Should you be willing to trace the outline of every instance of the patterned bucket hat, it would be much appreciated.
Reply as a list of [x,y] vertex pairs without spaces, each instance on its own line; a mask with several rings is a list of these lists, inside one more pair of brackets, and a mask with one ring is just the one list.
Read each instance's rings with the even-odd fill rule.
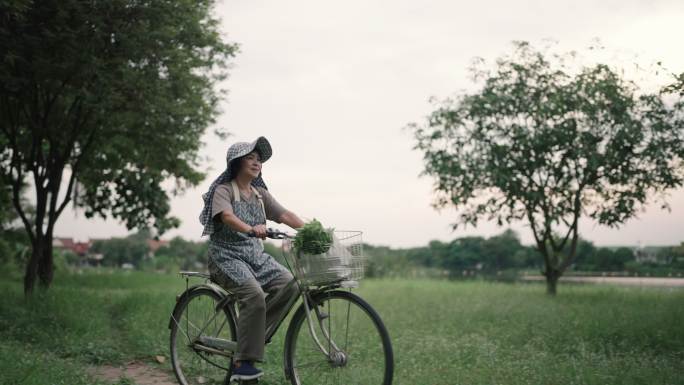
[[272,156],[272,149],[269,142],[265,137],[261,136],[251,143],[247,142],[239,142],[235,143],[229,147],[226,157],[227,165],[227,169],[230,169],[230,165],[232,161],[248,154],[255,150],[259,153],[262,163],[267,161]]
[[[269,142],[265,137],[261,136],[251,143],[247,142],[239,142],[235,143],[228,148],[226,156],[226,168],[221,175],[215,179],[207,192],[202,195],[204,206],[199,218],[200,222],[203,226],[202,236],[214,233],[214,224],[211,218],[213,194],[219,184],[226,183],[234,178],[230,174],[232,162],[256,150],[259,153],[262,163],[267,161],[272,155],[272,149]],[[261,173],[250,183],[256,187],[260,187],[267,189]]]

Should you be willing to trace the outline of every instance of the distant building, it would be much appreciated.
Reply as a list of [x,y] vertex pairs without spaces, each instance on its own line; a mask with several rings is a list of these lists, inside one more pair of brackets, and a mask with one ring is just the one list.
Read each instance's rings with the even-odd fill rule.
[[[70,237],[55,237],[53,240],[53,248],[59,250],[68,251],[80,257],[79,260],[79,265],[84,266],[100,266],[104,258],[104,254],[91,251],[93,244],[97,241],[107,241],[107,239],[90,239],[85,242],[78,242]],[[158,249],[169,244],[169,240],[162,240],[148,239],[146,242],[148,249],[146,256],[151,259]]]
[[147,240],[148,252],[148,256],[153,256],[160,247],[166,246],[169,244],[169,240],[161,240],[149,239]]
[[76,242],[73,238],[61,237],[53,238],[53,248],[60,250],[68,251],[80,257],[79,260],[79,264],[83,266],[100,266],[104,257],[102,253],[91,253],[90,250],[93,244],[93,240],[89,240],[86,242]]
[[89,250],[92,245],[90,241],[86,242],[76,242],[71,238],[64,238],[58,237],[53,239],[53,248],[68,250],[75,254],[79,256],[85,256]]
[[671,247],[665,246],[640,246],[634,249],[635,260],[639,263],[647,263],[664,264],[668,264],[672,262],[674,258],[671,251]]

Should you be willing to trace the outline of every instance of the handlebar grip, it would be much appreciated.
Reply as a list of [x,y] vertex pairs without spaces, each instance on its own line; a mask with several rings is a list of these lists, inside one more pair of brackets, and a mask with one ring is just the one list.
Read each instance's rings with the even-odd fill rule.
[[[282,239],[289,236],[289,235],[283,232],[269,228],[266,232],[266,236],[267,238],[276,239]],[[256,235],[254,231],[250,231],[245,234],[249,237],[256,237]]]
[[[276,237],[279,232],[276,231],[272,229],[267,229],[266,233],[266,237],[271,238]],[[256,237],[256,234],[253,230],[246,233],[248,237]]]

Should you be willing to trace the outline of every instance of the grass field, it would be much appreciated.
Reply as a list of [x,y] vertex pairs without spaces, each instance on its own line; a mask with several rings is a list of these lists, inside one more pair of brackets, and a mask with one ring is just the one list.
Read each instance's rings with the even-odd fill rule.
[[[684,384],[684,289],[650,289],[597,286],[561,285],[557,298],[548,298],[541,284],[515,284],[426,280],[365,280],[357,290],[381,315],[390,333],[395,353],[395,384],[535,384]],[[186,284],[176,276],[134,272],[58,274],[52,289],[29,300],[23,299],[20,276],[5,273],[0,280],[0,378],[1,384],[98,384],[84,373],[85,366],[141,359],[151,362],[154,355],[168,355],[168,319],[177,295]],[[280,364],[285,328],[281,328],[273,343],[268,346],[263,384],[286,384]]]

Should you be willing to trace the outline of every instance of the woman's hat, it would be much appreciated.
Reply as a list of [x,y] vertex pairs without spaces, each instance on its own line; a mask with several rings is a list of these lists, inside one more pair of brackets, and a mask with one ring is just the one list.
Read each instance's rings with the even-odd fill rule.
[[267,161],[272,156],[272,149],[269,142],[265,137],[261,136],[251,143],[247,142],[239,142],[235,143],[229,147],[226,155],[227,169],[230,169],[230,165],[232,161],[248,154],[256,150],[260,155],[262,163]]

